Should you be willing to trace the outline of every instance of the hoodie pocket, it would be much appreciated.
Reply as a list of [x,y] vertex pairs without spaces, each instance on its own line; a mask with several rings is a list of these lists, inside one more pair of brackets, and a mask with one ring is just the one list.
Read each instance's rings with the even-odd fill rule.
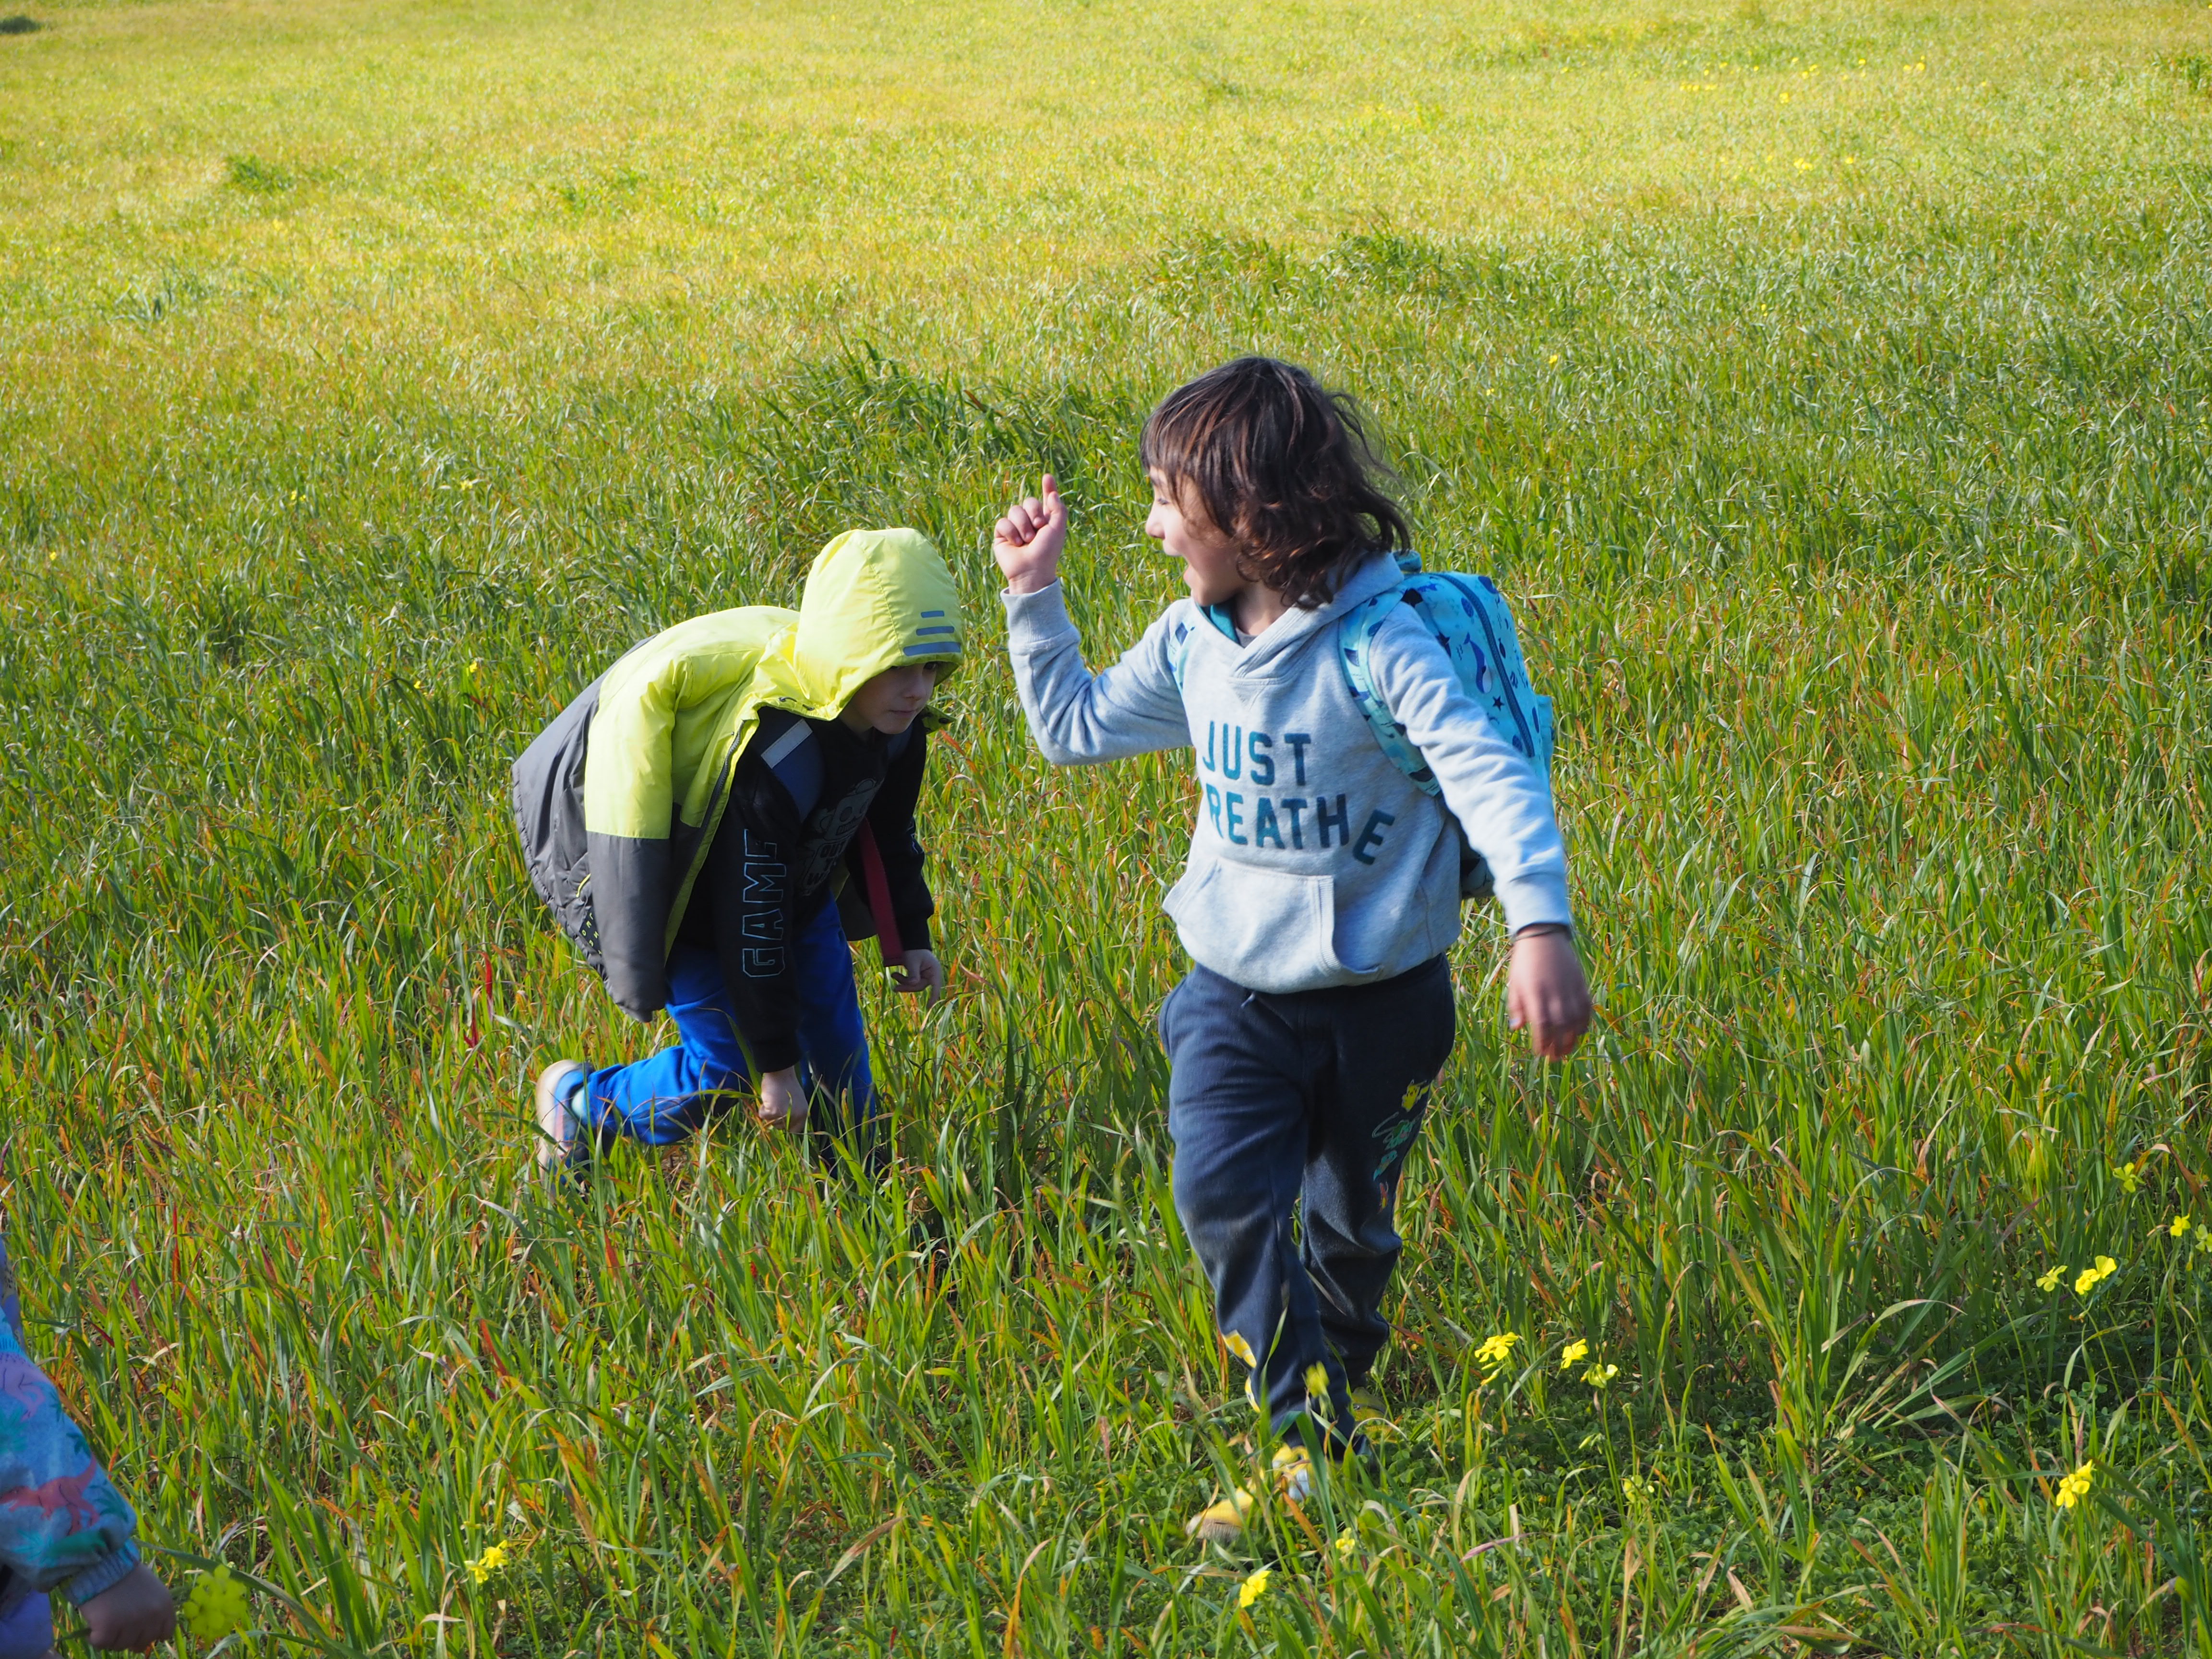
[[1328,875],[1303,875],[1213,859],[1190,868],[1165,896],[1164,906],[1195,960],[1237,983],[1261,992],[1285,992],[1348,982],[1363,975],[1340,961],[1335,949],[1335,883]]

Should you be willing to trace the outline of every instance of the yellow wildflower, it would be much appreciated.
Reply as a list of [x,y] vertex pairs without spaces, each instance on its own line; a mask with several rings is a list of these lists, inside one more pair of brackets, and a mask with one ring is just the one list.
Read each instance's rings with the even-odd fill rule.
[[2168,1229],[2170,1236],[2176,1238],[2185,1237],[2191,1230],[2191,1217],[2185,1213],[2177,1216],[2170,1224]]
[[2061,1264],[2053,1267],[2036,1279],[2038,1288],[2046,1292],[2055,1291],[2067,1270],[2066,1265]]
[[2057,1507],[2072,1510],[2090,1489],[2094,1465],[2094,1461],[2086,1461],[2070,1474],[2063,1479],[2054,1499]]
[[2141,1181],[2141,1168],[2137,1164],[2131,1162],[2126,1164],[2112,1166],[2112,1172],[2126,1194],[2132,1195],[2138,1190]]
[[1271,1569],[1263,1566],[1256,1570],[1243,1581],[1238,1594],[1238,1607],[1240,1610],[1249,1609],[1267,1592],[1271,1577]]
[[1340,1559],[1349,1559],[1354,1553],[1357,1545],[1356,1536],[1351,1529],[1347,1528],[1340,1533],[1334,1540],[1334,1549]]
[[1224,1334],[1223,1340],[1229,1351],[1249,1367],[1256,1364],[1251,1347],[1241,1334],[1233,1331]]
[[474,1583],[482,1584],[507,1563],[507,1554],[505,1542],[491,1545],[478,1557],[467,1562],[465,1567]]
[[1566,1346],[1561,1354],[1560,1369],[1563,1373],[1571,1369],[1573,1365],[1587,1357],[1589,1345],[1587,1340],[1579,1339]]
[[2085,1296],[2099,1283],[2116,1271],[2117,1264],[2110,1256],[2100,1255],[2095,1258],[2095,1266],[2083,1270],[2076,1278],[2074,1289],[2077,1295]]
[[2212,1228],[2200,1225],[2194,1230],[2195,1249],[2198,1251],[2212,1250]]
[[181,1610],[181,1620],[187,1632],[202,1643],[211,1644],[246,1626],[250,1606],[247,1589],[225,1564],[195,1578]]
[[1304,1381],[1308,1396],[1326,1400],[1329,1392],[1328,1374],[1324,1364],[1316,1363],[1308,1367],[1304,1375]]
[[1612,1378],[1618,1375],[1619,1368],[1616,1364],[1593,1364],[1583,1375],[1583,1382],[1595,1390],[1603,1390]]
[[1521,1340],[1518,1334],[1510,1330],[1488,1336],[1477,1350],[1476,1359],[1493,1376],[1508,1360],[1513,1348]]

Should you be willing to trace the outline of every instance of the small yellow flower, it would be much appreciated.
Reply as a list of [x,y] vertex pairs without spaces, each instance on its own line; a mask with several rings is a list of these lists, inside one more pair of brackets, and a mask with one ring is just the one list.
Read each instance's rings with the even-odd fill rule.
[[1521,1340],[1518,1334],[1510,1330],[1488,1336],[1477,1350],[1476,1359],[1492,1375],[1507,1362],[1513,1348]]
[[1810,161],[1802,157],[1796,159],[1795,162],[1796,169],[1799,171],[1808,171],[1811,169],[1813,164]]
[[1325,1400],[1329,1393],[1328,1372],[1324,1364],[1316,1363],[1309,1366],[1304,1375],[1304,1381],[1308,1396]]
[[1548,366],[1556,366],[1560,361],[1560,354],[1555,352],[1549,356]]
[[2199,1252],[2212,1250],[2212,1229],[2200,1224],[2194,1230],[2195,1249]]
[[1271,1569],[1263,1566],[1256,1570],[1243,1581],[1239,1589],[1237,1602],[1240,1610],[1249,1609],[1266,1594],[1271,1577]]
[[1601,1391],[1618,1373],[1618,1364],[1594,1364],[1583,1373],[1583,1382],[1594,1389]]
[[1256,1362],[1249,1345],[1242,1334],[1234,1331],[1225,1334],[1223,1340],[1229,1351],[1248,1366],[1255,1365]]
[[2083,1270],[2075,1279],[2075,1289],[2076,1295],[2086,1296],[2099,1283],[2116,1271],[2117,1264],[2109,1255],[2100,1255],[2095,1258],[2095,1266]]
[[2054,1291],[2068,1269],[2063,1263],[2053,1267],[2036,1279],[2038,1288],[2046,1292]]
[[1560,1369],[1563,1373],[1587,1357],[1589,1345],[1586,1340],[1579,1339],[1566,1346],[1561,1354]]
[[2169,1225],[2168,1231],[2171,1237],[2179,1238],[2185,1237],[2191,1230],[2191,1217],[2185,1213],[2177,1216]]
[[2132,1162],[2126,1164],[2112,1166],[2112,1172],[2126,1194],[2132,1195],[2139,1189],[2142,1174],[2141,1168],[2137,1164]]
[[200,1575],[193,1583],[181,1610],[182,1621],[187,1632],[201,1643],[212,1644],[246,1626],[251,1607],[247,1589],[226,1565]]
[[1356,1536],[1350,1528],[1340,1532],[1334,1542],[1334,1550],[1340,1558],[1348,1560],[1354,1553],[1357,1547]]
[[474,1583],[482,1584],[507,1563],[507,1547],[504,1542],[491,1545],[478,1557],[467,1562],[465,1567]]
[[2057,1507],[2071,1510],[2090,1489],[2094,1465],[2094,1461],[2086,1461],[2070,1474],[2063,1479],[2054,1499]]

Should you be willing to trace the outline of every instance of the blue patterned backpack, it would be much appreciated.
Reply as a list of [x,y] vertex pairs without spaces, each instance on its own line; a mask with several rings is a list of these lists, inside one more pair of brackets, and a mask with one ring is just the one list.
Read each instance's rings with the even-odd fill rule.
[[[1406,577],[1398,586],[1364,602],[1339,619],[1339,659],[1348,687],[1385,754],[1419,789],[1438,798],[1441,786],[1401,724],[1395,721],[1375,686],[1368,657],[1375,633],[1395,606],[1407,605],[1444,648],[1467,694],[1481,706],[1506,742],[1535,763],[1549,793],[1554,729],[1552,700],[1533,692],[1509,606],[1490,577],[1451,572],[1425,573],[1418,554],[1404,550],[1394,556]],[[1494,880],[1486,862],[1468,845],[1462,833],[1461,894],[1465,899],[1485,900],[1494,894]],[[1170,637],[1169,655],[1178,687],[1182,684],[1188,646],[1182,637]],[[1210,618],[1233,638],[1235,629],[1224,613]]]

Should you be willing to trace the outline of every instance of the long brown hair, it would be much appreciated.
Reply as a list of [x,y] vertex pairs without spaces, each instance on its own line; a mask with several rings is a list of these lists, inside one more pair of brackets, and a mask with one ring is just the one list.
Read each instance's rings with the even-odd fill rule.
[[1331,599],[1349,565],[1366,555],[1409,546],[1411,532],[1401,510],[1381,485],[1389,475],[1370,450],[1363,415],[1350,397],[1328,390],[1306,370],[1272,358],[1249,355],[1218,367],[1170,393],[1150,415],[1139,441],[1142,465],[1162,473],[1180,503],[1191,490],[1213,525],[1237,544],[1239,570],[1247,579],[1280,591],[1291,605],[1310,611]]

